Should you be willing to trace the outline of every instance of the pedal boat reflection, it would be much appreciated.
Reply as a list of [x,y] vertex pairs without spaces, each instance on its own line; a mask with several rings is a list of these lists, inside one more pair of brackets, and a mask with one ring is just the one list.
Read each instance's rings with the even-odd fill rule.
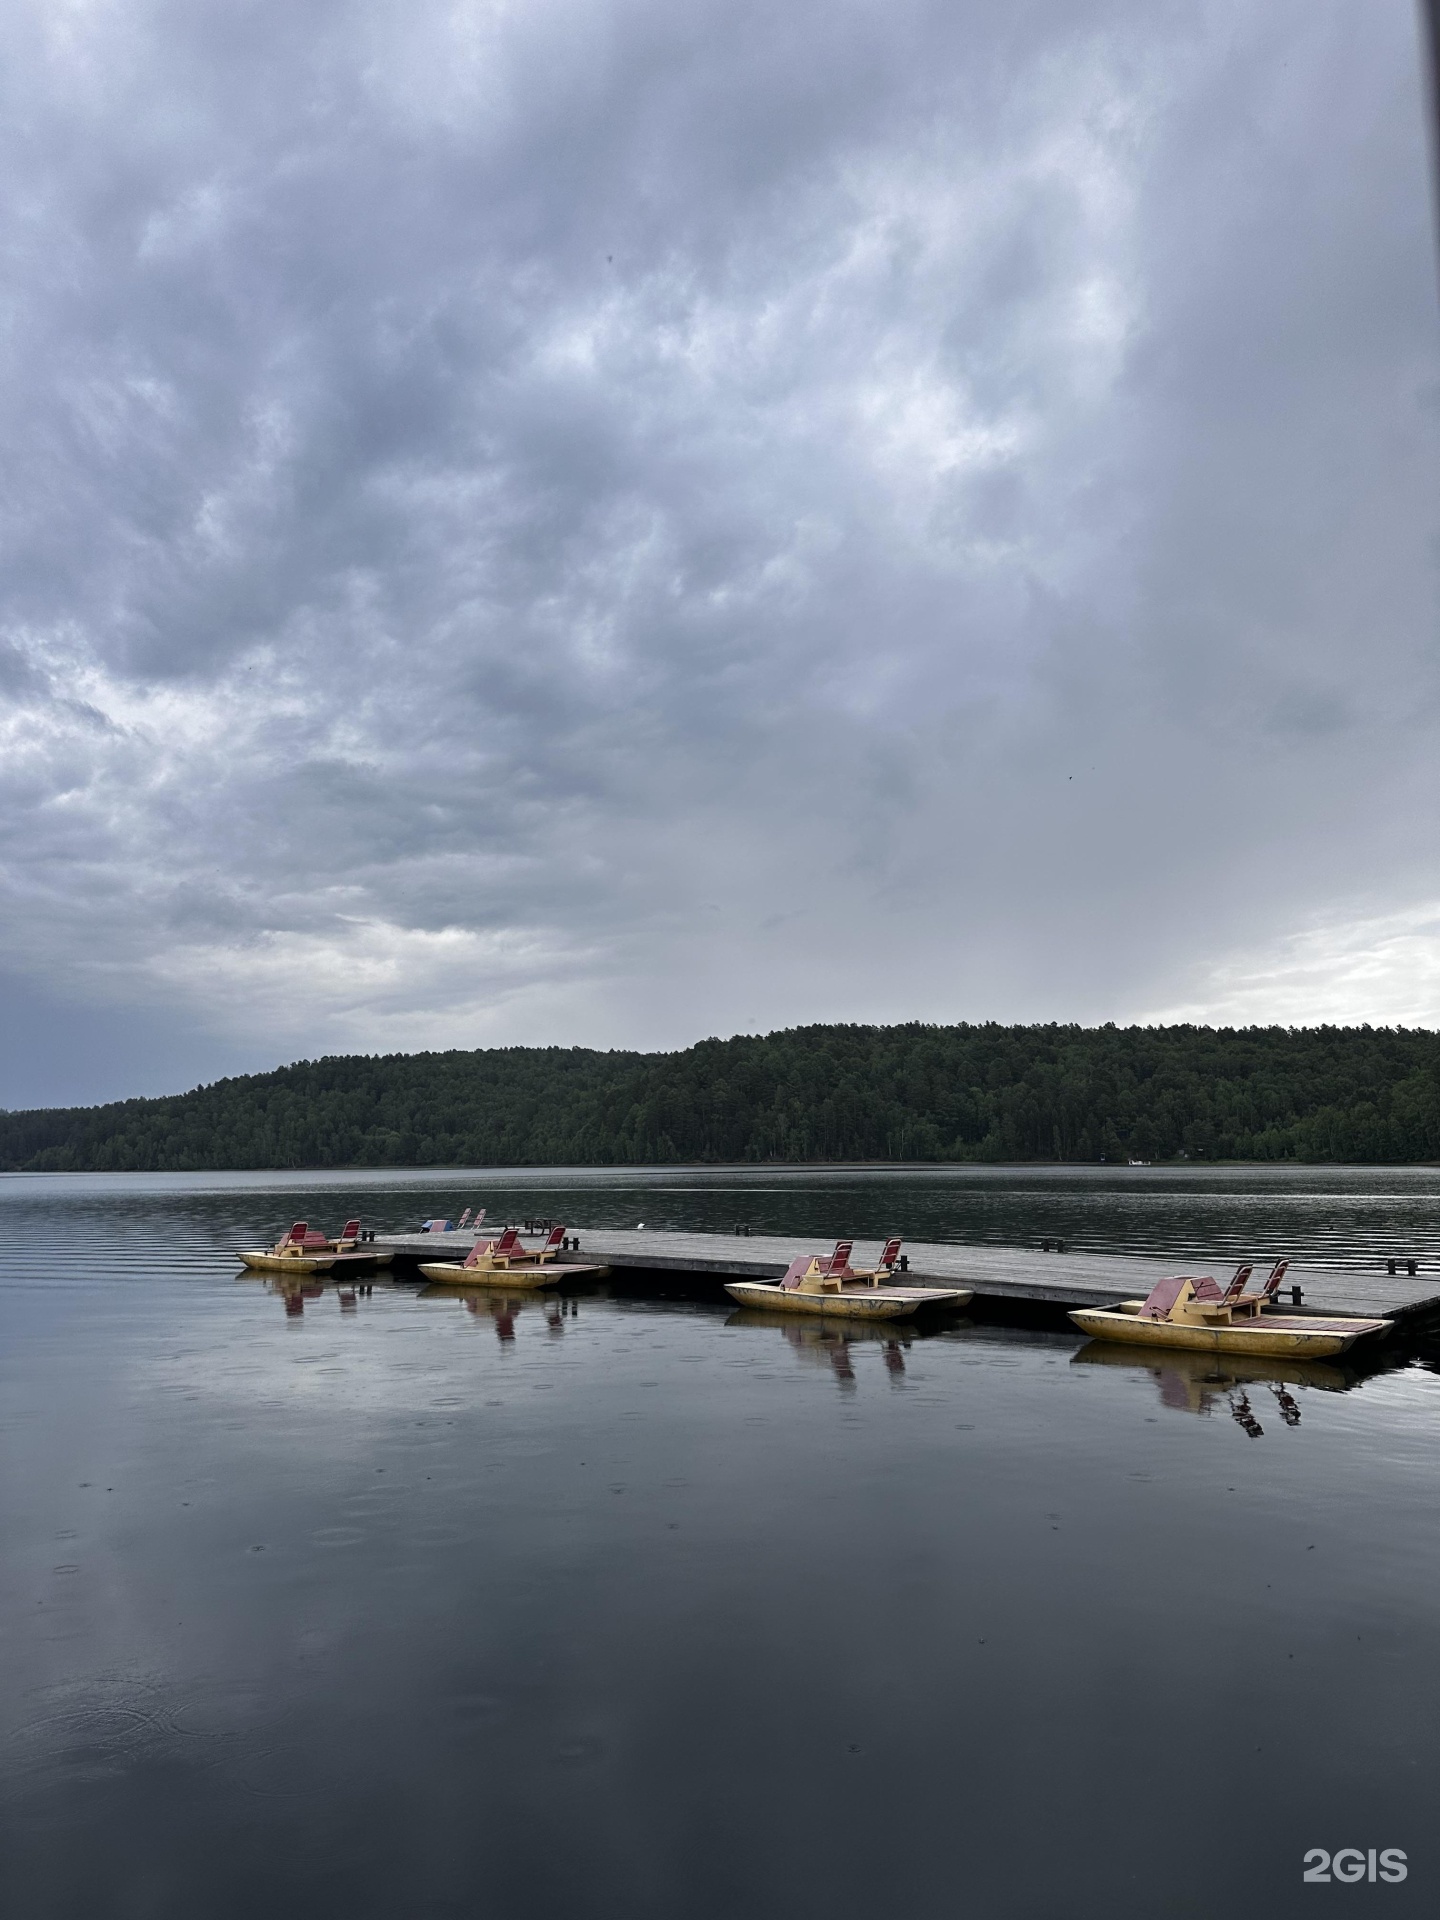
[[558,1263],[567,1230],[563,1225],[552,1228],[539,1248],[526,1248],[517,1229],[509,1225],[499,1237],[488,1241],[478,1238],[464,1262],[421,1262],[418,1271],[429,1281],[450,1285],[493,1285],[499,1280],[509,1289],[536,1289],[554,1286],[562,1280],[604,1271],[598,1264]]
[[1389,1320],[1313,1314],[1287,1315],[1274,1310],[1274,1301],[1289,1261],[1279,1261],[1259,1292],[1245,1291],[1253,1267],[1242,1264],[1223,1293],[1211,1276],[1174,1276],[1160,1281],[1144,1301],[1123,1301],[1113,1308],[1072,1309],[1068,1317],[1083,1333],[1114,1343],[1189,1350],[1193,1352],[1273,1358],[1321,1360],[1347,1352],[1357,1341],[1384,1337],[1394,1324]]
[[1149,1375],[1161,1389],[1161,1400],[1171,1409],[1205,1412],[1207,1397],[1250,1386],[1291,1387],[1333,1393],[1349,1392],[1371,1375],[1358,1369],[1349,1357],[1336,1360],[1258,1356],[1177,1350],[1147,1353],[1098,1339],[1085,1342],[1071,1357],[1071,1366],[1119,1368]]
[[255,1275],[267,1291],[282,1300],[286,1318],[299,1319],[304,1315],[306,1303],[321,1301],[328,1291],[333,1290],[341,1312],[347,1314],[356,1312],[361,1299],[373,1295],[374,1288],[363,1273],[303,1273],[292,1267],[286,1270],[262,1272]]
[[477,1320],[488,1317],[493,1323],[498,1340],[503,1348],[515,1342],[515,1318],[531,1307],[541,1307],[547,1335],[563,1336],[566,1315],[578,1315],[578,1302],[553,1297],[540,1298],[534,1288],[517,1293],[503,1284],[503,1276],[493,1276],[493,1284],[474,1283],[459,1286],[433,1281],[416,1296],[425,1301],[446,1300],[458,1302]]
[[916,1339],[925,1337],[909,1323],[863,1321],[852,1318],[827,1319],[819,1316],[798,1317],[787,1312],[737,1306],[724,1323],[730,1328],[768,1328],[781,1335],[791,1351],[804,1362],[829,1367],[841,1387],[853,1388],[857,1383],[851,1356],[867,1346],[878,1350],[892,1385],[903,1382],[906,1372],[904,1353]]
[[[1286,1429],[1300,1429],[1304,1415],[1294,1392],[1344,1393],[1360,1385],[1366,1376],[1349,1362],[1204,1353],[1176,1350],[1151,1355],[1093,1340],[1073,1354],[1071,1364],[1124,1367],[1134,1374],[1148,1375],[1157,1388],[1160,1403],[1165,1409],[1207,1417],[1225,1411],[1251,1439],[1262,1439],[1267,1431],[1258,1414],[1275,1412]],[[1377,1372],[1385,1363],[1376,1361]]]
[[813,1255],[796,1258],[778,1281],[727,1281],[725,1290],[742,1306],[786,1313],[800,1313],[865,1320],[886,1320],[912,1316],[922,1306],[943,1305],[954,1308],[969,1304],[974,1289],[918,1287],[891,1284],[902,1242],[897,1236],[887,1241],[875,1269],[852,1269],[849,1263],[854,1242],[839,1240],[830,1256]]

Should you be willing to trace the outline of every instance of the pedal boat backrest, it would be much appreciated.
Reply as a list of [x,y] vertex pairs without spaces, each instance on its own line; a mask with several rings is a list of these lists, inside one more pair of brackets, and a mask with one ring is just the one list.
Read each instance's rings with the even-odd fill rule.
[[1222,1297],[1228,1303],[1232,1303],[1240,1298],[1253,1271],[1253,1264],[1242,1264],[1237,1269]]
[[1242,1294],[1234,1303],[1243,1316],[1257,1316],[1266,1305],[1274,1302],[1284,1276],[1290,1264],[1289,1258],[1277,1260],[1259,1292]]
[[1206,1305],[1223,1304],[1225,1297],[1211,1276],[1171,1276],[1157,1283],[1139,1309],[1139,1317],[1160,1321],[1186,1317],[1185,1311],[1192,1303]]
[[568,1230],[564,1224],[551,1227],[546,1239],[539,1248],[535,1249],[531,1257],[543,1261],[554,1256],[560,1249]]
[[478,1238],[464,1264],[468,1267],[478,1266],[482,1260],[507,1260],[520,1257],[525,1251],[515,1227],[507,1227],[501,1236],[486,1243]]
[[843,1278],[868,1281],[874,1287],[889,1279],[898,1260],[902,1243],[900,1235],[886,1239],[876,1266],[872,1269],[845,1269]]
[[358,1217],[346,1221],[337,1238],[337,1243],[353,1243],[358,1241],[360,1230],[360,1221]]
[[312,1230],[306,1221],[294,1222],[277,1250],[282,1253],[296,1255],[311,1249],[328,1249],[330,1244],[325,1235],[317,1230]]
[[1277,1261],[1262,1287],[1262,1297],[1268,1300],[1275,1298],[1290,1263],[1290,1259],[1286,1258]]
[[780,1283],[782,1289],[812,1292],[839,1291],[845,1279],[854,1277],[848,1264],[854,1241],[839,1241],[829,1256],[801,1256],[791,1262]]

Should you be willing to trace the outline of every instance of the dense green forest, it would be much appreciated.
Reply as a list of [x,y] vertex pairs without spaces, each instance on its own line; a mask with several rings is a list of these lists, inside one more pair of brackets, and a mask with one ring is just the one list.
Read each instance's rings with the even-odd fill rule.
[[965,1025],[918,1025],[822,1026],[705,1042],[669,1055],[540,1048],[326,1058],[200,1087],[186,1094],[85,1108],[0,1113],[0,1168],[7,1170],[156,1170],[417,1165],[632,1164],[690,1162],[904,1160],[948,1161],[1221,1159],[1404,1162],[1440,1159],[1440,1035],[1427,1031],[1364,1028],[1242,1029]]

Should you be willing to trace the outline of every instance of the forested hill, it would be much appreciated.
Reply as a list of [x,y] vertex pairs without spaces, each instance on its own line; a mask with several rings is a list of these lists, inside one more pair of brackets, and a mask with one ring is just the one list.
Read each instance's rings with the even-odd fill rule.
[[409,1055],[335,1057],[214,1083],[183,1095],[88,1108],[0,1113],[0,1168],[7,1170],[143,1170],[412,1165],[626,1164],[702,1161],[970,1160],[1289,1159],[1402,1162],[1440,1159],[1440,1034],[1416,1030],[912,1026],[822,1026],[700,1044],[671,1055],[519,1048]]

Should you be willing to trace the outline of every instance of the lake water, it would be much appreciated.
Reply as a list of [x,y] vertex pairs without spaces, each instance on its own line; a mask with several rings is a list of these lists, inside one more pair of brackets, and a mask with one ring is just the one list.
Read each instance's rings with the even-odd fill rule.
[[[1440,1753],[1439,1379],[1423,1355],[1366,1376],[1324,1366],[1283,1376],[1139,1362],[1066,1336],[961,1324],[849,1338],[686,1300],[439,1298],[379,1280],[371,1293],[319,1292],[299,1314],[227,1256],[302,1216],[400,1226],[483,1199],[494,1220],[544,1213],[579,1226],[707,1226],[1027,1242],[1061,1232],[1073,1246],[1214,1255],[1279,1251],[1366,1266],[1391,1249],[1433,1261],[1440,1177],[1406,1170],[679,1172],[0,1178],[0,1538],[4,1538],[0,1899],[15,1916],[372,1915],[815,1917],[1309,1915],[1321,1902],[1398,1913],[1434,1912]],[[1403,1884],[1304,1885],[1308,1849],[1404,1849]]]

